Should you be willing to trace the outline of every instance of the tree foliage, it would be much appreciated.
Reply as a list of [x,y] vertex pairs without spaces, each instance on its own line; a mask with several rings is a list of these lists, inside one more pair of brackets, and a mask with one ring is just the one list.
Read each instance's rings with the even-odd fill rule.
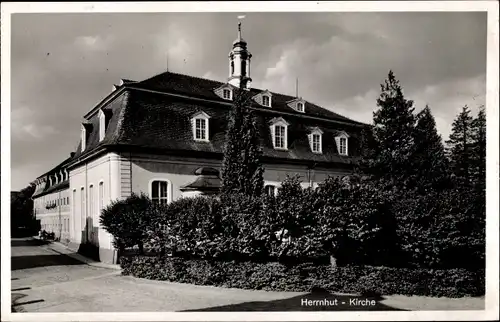
[[33,209],[33,201],[31,197],[35,191],[35,185],[31,184],[18,192],[11,193],[11,231],[13,232],[20,227],[34,228],[35,222],[36,220],[34,216]]
[[472,123],[473,119],[470,113],[469,106],[465,105],[452,124],[452,131],[447,142],[447,153],[450,163],[450,168],[456,182],[457,186],[467,189],[471,187],[473,170],[472,165],[472,156],[473,140]]
[[414,150],[412,159],[414,164],[414,180],[422,193],[427,192],[432,189],[442,189],[449,186],[449,169],[444,147],[441,136],[437,132],[435,120],[428,105],[424,109],[417,114],[417,120],[414,135]]
[[262,153],[259,142],[259,138],[256,119],[254,114],[250,107],[251,98],[248,93],[244,88],[244,82],[242,78],[240,88],[237,90],[232,108],[229,115],[229,119],[224,150],[224,155],[221,174],[222,178],[222,193],[241,193],[252,196],[258,196],[262,194],[263,190],[263,170],[260,160]]
[[371,160],[369,164],[368,172],[376,178],[387,182],[392,186],[405,187],[411,177],[412,165],[412,156],[414,140],[414,135],[415,117],[413,114],[413,101],[408,100],[404,97],[402,87],[391,70],[384,84],[381,84],[381,93],[377,101],[378,110],[373,113],[373,137],[374,143],[371,147],[372,151],[372,155],[368,156]]

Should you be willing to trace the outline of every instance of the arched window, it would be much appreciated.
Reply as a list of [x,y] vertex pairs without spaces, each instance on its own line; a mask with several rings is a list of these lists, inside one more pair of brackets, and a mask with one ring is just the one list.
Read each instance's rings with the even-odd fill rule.
[[155,180],[151,182],[151,198],[153,202],[161,204],[166,204],[170,202],[170,183],[166,180]]

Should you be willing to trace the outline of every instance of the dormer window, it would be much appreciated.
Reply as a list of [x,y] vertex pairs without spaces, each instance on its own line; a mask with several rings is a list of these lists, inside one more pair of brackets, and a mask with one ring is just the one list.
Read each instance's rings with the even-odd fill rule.
[[253,99],[255,102],[262,106],[269,107],[273,106],[271,104],[272,94],[268,90],[264,90],[264,91],[254,96]]
[[227,100],[231,100],[231,95],[232,97],[231,93],[232,94],[230,89],[224,89],[223,92],[223,98]]
[[203,112],[199,112],[194,116],[192,117],[193,135],[195,141],[199,141],[208,142],[209,140],[209,120],[210,116],[207,114]]
[[309,135],[308,134],[311,151],[314,153],[322,153],[322,137],[323,131],[316,127],[311,129],[311,133]]
[[342,155],[347,155],[347,138],[343,137],[340,138],[340,143],[339,145],[340,149],[339,153]]
[[219,87],[214,89],[214,93],[219,97],[225,100],[232,100],[233,98],[233,86],[229,84],[223,84],[223,85]]
[[347,156],[348,154],[348,140],[349,136],[346,132],[342,131],[338,133],[335,139],[337,146],[338,151],[340,155]]
[[262,105],[268,107],[270,107],[270,97],[268,96],[263,96],[262,99]]
[[279,149],[286,150],[288,145],[287,136],[287,129],[289,124],[282,118],[280,117],[281,118],[276,118],[271,121],[271,131],[272,135],[273,145],[275,149]]
[[81,151],[83,152],[86,148],[86,141],[87,133],[86,129],[84,125],[82,125],[81,130]]
[[299,97],[300,98],[296,98],[287,102],[287,105],[294,110],[301,113],[305,113],[305,107],[306,103],[303,99]]

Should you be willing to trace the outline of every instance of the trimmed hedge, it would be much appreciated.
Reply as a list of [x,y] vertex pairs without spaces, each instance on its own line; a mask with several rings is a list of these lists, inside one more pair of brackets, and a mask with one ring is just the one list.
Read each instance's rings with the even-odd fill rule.
[[273,291],[289,291],[308,292],[315,288],[320,288],[330,292],[392,295],[391,294],[450,297],[481,296],[485,294],[485,270],[469,271],[462,269],[436,270],[430,269],[412,269],[365,266],[349,266],[333,268],[329,265],[318,265],[307,263],[295,265],[287,265],[275,262],[265,263],[229,261],[212,261],[200,259],[187,259],[171,257],[149,256],[131,256],[121,258],[122,274],[143,278],[201,285],[208,285],[224,287]]

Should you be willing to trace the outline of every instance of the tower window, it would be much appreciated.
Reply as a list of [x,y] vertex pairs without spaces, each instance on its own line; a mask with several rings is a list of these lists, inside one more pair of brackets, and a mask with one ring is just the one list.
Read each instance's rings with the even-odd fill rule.
[[241,74],[242,76],[246,76],[246,62],[244,59],[241,63]]
[[231,61],[231,75],[234,75],[234,61]]

